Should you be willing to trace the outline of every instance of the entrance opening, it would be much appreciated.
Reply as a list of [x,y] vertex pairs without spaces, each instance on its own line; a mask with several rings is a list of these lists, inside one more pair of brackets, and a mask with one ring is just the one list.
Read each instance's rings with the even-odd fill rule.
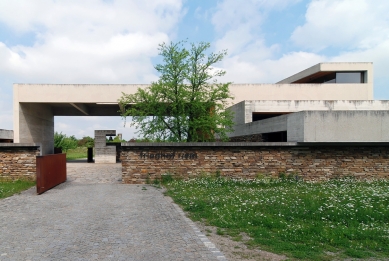
[[286,142],[287,140],[287,131],[280,131],[282,132],[265,133],[262,134],[262,138],[264,142]]

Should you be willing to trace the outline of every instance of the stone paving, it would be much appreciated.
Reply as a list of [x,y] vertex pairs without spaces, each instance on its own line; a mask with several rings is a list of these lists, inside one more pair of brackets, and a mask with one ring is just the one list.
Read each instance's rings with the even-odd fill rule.
[[35,187],[20,194],[0,201],[0,260],[40,260],[188,260],[227,260],[215,247],[168,197],[164,197],[161,191],[151,186],[133,185],[120,184],[121,172],[121,164],[105,164],[67,163],[68,181],[39,196],[35,195]]

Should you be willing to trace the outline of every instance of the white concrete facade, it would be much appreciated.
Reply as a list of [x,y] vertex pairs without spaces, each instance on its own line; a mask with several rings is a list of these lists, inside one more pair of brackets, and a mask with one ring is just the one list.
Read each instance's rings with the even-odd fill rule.
[[346,111],[302,111],[244,124],[236,125],[234,133],[231,134],[231,137],[238,136],[243,136],[261,133],[263,134],[283,132],[287,132],[287,142],[381,142],[389,142],[389,110],[383,110],[377,111],[369,110],[350,110]]
[[[228,108],[234,113],[235,131],[230,133],[230,137],[244,136],[256,134],[286,133],[287,140],[281,141],[296,142],[389,142],[389,101],[380,101],[372,100],[373,94],[373,63],[320,63],[279,82],[273,86],[283,85],[309,86],[316,90],[325,89],[329,92],[333,91],[333,87],[339,90],[336,98],[327,96],[317,92],[319,99],[288,98],[283,100],[262,98],[257,100],[251,99],[240,102]],[[360,83],[338,83],[336,77],[349,74],[360,75]],[[353,93],[358,88],[365,88],[357,99]],[[327,83],[311,83],[322,80]]]
[[310,111],[314,110],[321,111],[352,111],[369,110],[382,111],[389,110],[389,100],[323,100],[319,101],[313,100],[261,100],[246,100],[229,107],[228,109],[234,112],[234,122],[239,125],[252,122],[252,117],[253,113],[274,113],[285,114],[302,111]]
[[[252,113],[267,113],[284,114],[308,110],[332,111],[337,110],[389,110],[388,101],[373,101],[373,63],[322,63],[307,69],[275,84],[230,84],[230,91],[234,99],[229,102],[233,107],[228,108],[235,112],[235,122],[238,126],[252,122]],[[138,88],[144,88],[149,85],[142,84],[14,84],[14,106],[13,110],[14,116],[14,143],[42,143],[42,154],[53,154],[54,116],[119,116],[118,99],[125,93],[130,94],[136,92]],[[309,83],[310,79],[326,76],[337,72],[359,72],[363,77],[363,81],[356,83]],[[268,128],[276,128],[269,125],[271,121],[267,121]],[[236,129],[232,136],[237,134],[239,128]]]

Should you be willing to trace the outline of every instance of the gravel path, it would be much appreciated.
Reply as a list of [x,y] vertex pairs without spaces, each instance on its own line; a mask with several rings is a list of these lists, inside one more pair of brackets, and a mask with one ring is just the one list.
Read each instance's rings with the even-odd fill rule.
[[39,196],[35,195],[35,187],[18,195],[0,200],[0,260],[130,260],[226,260],[223,256],[194,225],[190,220],[186,219],[178,207],[172,203],[170,198],[164,197],[160,190],[150,186],[118,184],[120,179],[120,164],[104,164],[68,163],[68,181]]

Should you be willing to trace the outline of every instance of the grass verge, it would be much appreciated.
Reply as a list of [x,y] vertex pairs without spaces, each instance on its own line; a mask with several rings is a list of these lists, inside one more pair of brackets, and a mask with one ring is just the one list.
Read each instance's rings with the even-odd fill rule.
[[8,197],[20,192],[28,189],[33,186],[35,186],[35,182],[34,181],[24,180],[18,180],[12,181],[0,180],[0,199]]
[[66,158],[67,160],[71,160],[83,158],[87,158],[87,148],[85,147],[78,147],[75,149],[69,149],[66,153]]
[[199,178],[186,181],[176,180],[165,183],[166,193],[170,196],[187,211],[194,220],[204,221],[208,225],[218,227],[218,233],[229,235],[239,241],[242,231],[252,238],[246,243],[253,247],[257,247],[279,254],[284,254],[293,259],[308,260],[337,260],[345,258],[372,258],[388,260],[389,256],[389,181],[377,181],[365,182],[349,179],[315,183],[283,179],[260,179],[252,181],[236,180],[221,178]]

